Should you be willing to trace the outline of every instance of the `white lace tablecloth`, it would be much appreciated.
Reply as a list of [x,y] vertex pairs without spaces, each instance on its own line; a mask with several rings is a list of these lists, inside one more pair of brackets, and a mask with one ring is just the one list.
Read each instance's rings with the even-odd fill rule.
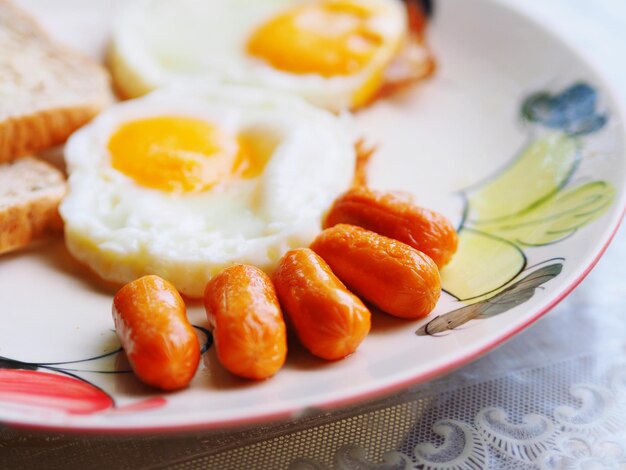
[[[350,408],[303,418],[294,422],[273,424],[234,431],[171,436],[112,437],[80,437],[58,434],[45,434],[0,427],[0,468],[84,469],[97,468],[133,469],[152,468],[197,469],[381,469],[474,469],[491,468],[532,469],[626,469],[626,251],[626,229],[622,227],[600,263],[572,294],[535,324],[504,345],[471,364],[447,376],[383,399]],[[579,46],[593,52],[593,59],[626,103],[626,4],[623,0],[545,0],[538,2],[523,2],[526,10],[551,22],[554,28]]]

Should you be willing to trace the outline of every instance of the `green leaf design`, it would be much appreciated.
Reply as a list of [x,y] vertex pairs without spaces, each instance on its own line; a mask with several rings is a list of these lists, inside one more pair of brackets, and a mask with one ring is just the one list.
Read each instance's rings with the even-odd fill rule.
[[459,247],[451,262],[441,270],[442,285],[445,291],[460,300],[476,299],[486,295],[492,294],[519,275],[526,265],[526,259],[522,251],[513,243],[485,233],[468,228],[462,228],[459,233]]
[[527,275],[520,280],[512,284],[493,297],[468,306],[462,307],[435,318],[415,332],[418,336],[432,335],[456,328],[473,319],[485,319],[503,313],[530,300],[538,288],[561,273],[563,264],[558,262],[540,268]]
[[452,261],[441,272],[443,289],[467,305],[434,319],[420,330],[417,334],[433,334],[457,327],[474,318],[487,318],[504,312],[531,299],[539,286],[558,275],[562,269],[562,263],[554,263],[540,268],[520,279],[521,273],[525,270],[527,259],[524,250],[528,247],[542,246],[561,241],[604,214],[614,202],[616,189],[607,181],[571,182],[581,160],[585,134],[597,131],[606,124],[608,114],[596,112],[597,91],[587,84],[577,83],[558,95],[536,94],[527,101],[523,110],[526,118],[543,126],[540,137],[530,141],[507,166],[487,180],[462,191],[466,204],[462,224],[459,230],[459,248]]
[[603,181],[596,181],[566,189],[541,204],[530,211],[498,223],[476,223],[476,227],[482,231],[517,244],[532,246],[544,245],[562,240],[573,233],[578,229],[601,216],[612,204],[615,194],[615,188],[610,184]]
[[468,190],[467,195],[469,206],[469,221],[473,223],[504,220],[526,213],[553,196],[566,184],[575,170],[580,159],[579,140],[560,133],[551,133],[542,138],[530,143],[506,169],[478,188]]

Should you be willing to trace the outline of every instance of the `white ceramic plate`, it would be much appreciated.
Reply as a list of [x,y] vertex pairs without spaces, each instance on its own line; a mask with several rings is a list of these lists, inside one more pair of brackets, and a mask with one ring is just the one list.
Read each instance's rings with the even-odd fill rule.
[[[203,354],[202,366],[188,390],[164,395],[141,385],[129,371],[115,335],[110,310],[113,291],[100,287],[71,259],[60,240],[0,259],[0,421],[22,426],[81,431],[144,431],[213,428],[294,416],[313,408],[335,407],[383,394],[435,377],[477,357],[524,328],[565,296],[595,264],[617,227],[624,207],[624,136],[615,102],[603,81],[575,50],[523,15],[493,0],[467,2],[441,0],[429,36],[440,65],[435,77],[404,94],[379,103],[357,115],[357,124],[369,141],[381,146],[370,167],[370,182],[373,187],[412,192],[419,203],[442,211],[459,224],[462,247],[451,265],[442,273],[446,291],[434,313],[424,322],[409,322],[376,315],[371,333],[356,354],[340,362],[324,363],[292,344],[286,366],[274,379],[256,383],[240,380],[221,370],[212,347]],[[21,0],[56,37],[100,58],[115,10],[108,1],[59,0],[52,2]],[[203,308],[192,304],[189,314],[203,343],[209,347]]]

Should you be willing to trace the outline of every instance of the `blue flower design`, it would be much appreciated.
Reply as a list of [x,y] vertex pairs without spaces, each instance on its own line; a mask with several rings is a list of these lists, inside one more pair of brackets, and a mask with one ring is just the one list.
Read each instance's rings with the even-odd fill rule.
[[597,101],[597,91],[589,85],[584,83],[576,83],[557,95],[553,95],[543,92],[533,94],[524,101],[522,108],[522,115],[528,121],[537,123],[552,129],[559,129],[571,136],[577,136],[589,134],[597,131],[604,127],[608,120],[607,114],[596,111]]

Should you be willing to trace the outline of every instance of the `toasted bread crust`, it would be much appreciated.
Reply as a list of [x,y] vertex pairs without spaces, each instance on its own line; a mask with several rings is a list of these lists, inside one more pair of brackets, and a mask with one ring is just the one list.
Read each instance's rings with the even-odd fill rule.
[[35,153],[65,142],[72,133],[96,115],[100,108],[87,106],[74,108],[59,108],[40,111],[27,116],[13,117],[0,122],[0,163],[11,161],[18,157]]
[[26,157],[13,163],[0,165],[0,176],[3,186],[0,190],[0,254],[22,248],[37,239],[61,232],[63,224],[58,212],[58,206],[66,191],[66,185],[62,173],[50,165],[44,162],[31,157]]
[[0,163],[11,161],[19,157],[40,151],[64,142],[73,132],[91,119],[112,100],[108,74],[102,67],[84,55],[54,42],[31,17],[11,4],[8,0],[0,0],[0,99],[3,103],[0,113]]

